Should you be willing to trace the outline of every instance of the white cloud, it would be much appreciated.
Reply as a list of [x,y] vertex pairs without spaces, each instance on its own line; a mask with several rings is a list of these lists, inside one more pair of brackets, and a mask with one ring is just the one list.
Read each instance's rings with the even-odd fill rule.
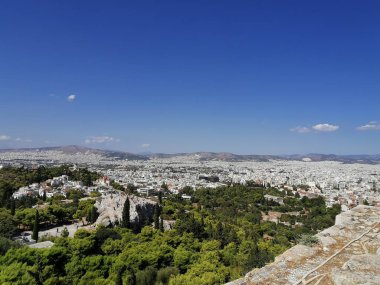
[[120,140],[112,137],[106,136],[96,136],[94,137],[90,137],[85,140],[85,143],[88,144],[99,144],[115,142],[119,142]]
[[14,141],[18,142],[23,142],[30,143],[33,141],[30,139],[24,139],[17,137],[19,138],[14,139]]
[[72,102],[76,100],[76,95],[72,94],[68,96],[67,99],[69,102]]
[[290,131],[300,133],[309,133],[310,131],[310,129],[306,127],[303,127],[300,126],[290,129]]
[[337,131],[340,127],[336,125],[333,125],[325,123],[326,124],[318,124],[312,127],[315,131],[322,132],[332,132]]
[[380,125],[379,123],[375,121],[371,121],[371,122],[365,125],[357,127],[357,130],[360,131],[379,131],[380,129]]
[[7,141],[11,139],[11,137],[7,135],[0,135],[0,141]]
[[142,143],[141,148],[149,148],[151,145],[147,143],[143,144]]

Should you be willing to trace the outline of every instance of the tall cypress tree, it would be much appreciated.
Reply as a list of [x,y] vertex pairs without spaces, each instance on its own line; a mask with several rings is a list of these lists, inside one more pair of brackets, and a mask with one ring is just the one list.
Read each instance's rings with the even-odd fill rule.
[[94,206],[92,206],[91,211],[91,223],[95,223],[98,217],[98,213],[96,207]]
[[14,216],[15,215],[15,211],[16,205],[15,206],[15,201],[12,197],[11,204],[11,215]]
[[162,205],[162,193],[163,192],[159,191],[158,196],[159,204]]
[[93,219],[92,216],[92,208],[93,207],[87,209],[87,211],[86,220],[88,224],[91,224]]
[[164,226],[163,219],[161,216],[160,221],[160,223],[159,228],[161,232],[164,232]]
[[36,210],[35,217],[34,225],[33,227],[32,240],[33,238],[36,242],[38,241],[39,227],[39,214],[38,210]]
[[128,196],[124,204],[122,215],[122,219],[121,226],[124,228],[130,228],[130,202]]
[[46,201],[47,198],[46,191],[45,189],[43,192],[42,200],[45,201]]
[[154,227],[155,229],[159,229],[159,224],[160,210],[159,205],[156,203],[154,207]]

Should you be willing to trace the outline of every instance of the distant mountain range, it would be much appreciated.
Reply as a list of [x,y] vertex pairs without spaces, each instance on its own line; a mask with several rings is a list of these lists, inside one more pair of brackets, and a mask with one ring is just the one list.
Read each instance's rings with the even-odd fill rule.
[[81,153],[82,154],[97,154],[102,155],[108,157],[113,157],[117,159],[124,160],[126,159],[131,160],[148,160],[149,157],[141,155],[126,152],[96,149],[75,145],[71,145],[67,146],[47,147],[35,148],[31,148],[9,149],[0,149],[0,152],[10,152],[43,151],[61,151],[62,153],[69,154]]
[[380,155],[345,155],[323,154],[317,154],[315,153],[303,155],[299,154],[287,155],[241,155],[224,152],[206,152],[184,153],[169,154],[159,153],[152,153],[136,154],[127,152],[96,149],[74,145],[68,146],[49,147],[35,148],[7,149],[0,149],[0,152],[12,152],[35,151],[60,151],[67,154],[73,154],[77,153],[88,154],[97,154],[122,160],[128,159],[129,160],[147,160],[157,158],[165,158],[186,157],[197,158],[201,161],[229,161],[233,162],[244,161],[251,161],[266,162],[270,160],[280,160],[303,161],[335,161],[345,163],[353,163],[376,164],[380,163]]

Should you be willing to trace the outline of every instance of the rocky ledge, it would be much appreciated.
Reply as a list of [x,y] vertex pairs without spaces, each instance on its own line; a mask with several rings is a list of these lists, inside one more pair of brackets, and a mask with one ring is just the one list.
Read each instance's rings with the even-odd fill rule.
[[376,207],[363,206],[359,206],[349,211],[341,214],[336,217],[336,224],[316,235],[320,242],[312,247],[300,245],[295,246],[276,258],[274,262],[260,269],[256,269],[248,273],[244,278],[228,283],[228,285],[286,285],[284,284],[337,285],[380,284],[380,208]]

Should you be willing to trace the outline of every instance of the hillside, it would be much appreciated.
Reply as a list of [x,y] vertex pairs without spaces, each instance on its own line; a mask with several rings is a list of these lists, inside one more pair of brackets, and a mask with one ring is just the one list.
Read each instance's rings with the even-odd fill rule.
[[349,211],[341,214],[336,217],[336,224],[316,235],[319,241],[318,245],[312,246],[296,245],[281,255],[276,258],[274,262],[260,269],[253,270],[246,275],[245,278],[228,283],[228,285],[262,285],[270,284],[275,285],[298,284],[350,285],[359,284],[380,284],[380,273],[379,269],[380,263],[380,208],[365,206],[359,206]]

